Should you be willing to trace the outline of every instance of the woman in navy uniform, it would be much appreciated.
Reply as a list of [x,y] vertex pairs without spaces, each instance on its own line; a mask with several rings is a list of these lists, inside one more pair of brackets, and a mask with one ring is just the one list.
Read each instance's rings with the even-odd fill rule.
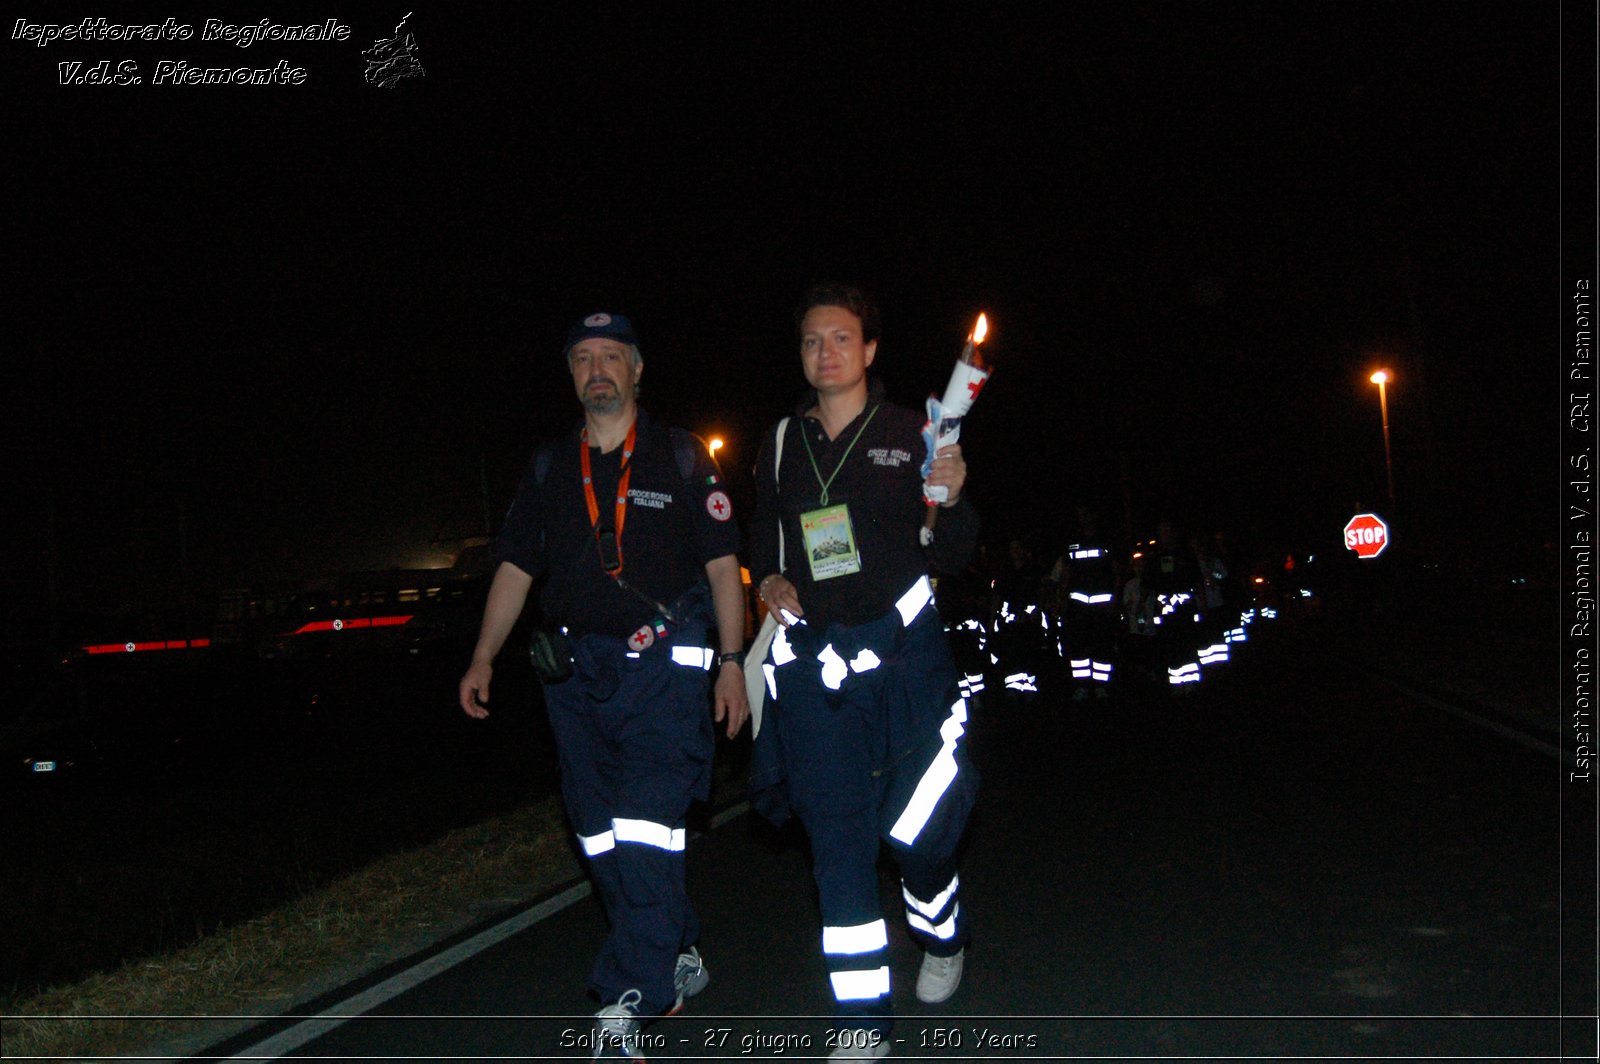
[[784,424],[780,468],[774,469],[776,432],[769,432],[757,465],[758,502],[751,533],[751,570],[764,604],[784,620],[763,665],[775,702],[759,741],[775,744],[787,799],[809,835],[822,914],[822,947],[835,1003],[835,1060],[887,1056],[892,1008],[886,924],[880,907],[876,863],[881,838],[899,864],[908,924],[925,953],[916,992],[924,1002],[945,1001],[959,985],[969,933],[954,858],[978,785],[964,746],[967,707],[932,593],[928,568],[959,573],[977,541],[978,517],[962,494],[967,472],[958,445],[937,454],[926,483],[950,489],[930,543],[924,545],[923,415],[885,402],[881,385],[867,379],[878,345],[878,311],[857,289],[825,285],[808,292],[799,316],[802,369],[812,388]]

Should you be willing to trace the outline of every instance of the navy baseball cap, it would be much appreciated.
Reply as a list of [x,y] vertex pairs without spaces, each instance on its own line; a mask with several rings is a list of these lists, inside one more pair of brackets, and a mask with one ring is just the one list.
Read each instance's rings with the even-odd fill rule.
[[589,315],[573,325],[569,331],[563,351],[567,354],[575,346],[584,340],[594,338],[604,338],[637,347],[637,340],[630,320],[623,315],[598,312]]

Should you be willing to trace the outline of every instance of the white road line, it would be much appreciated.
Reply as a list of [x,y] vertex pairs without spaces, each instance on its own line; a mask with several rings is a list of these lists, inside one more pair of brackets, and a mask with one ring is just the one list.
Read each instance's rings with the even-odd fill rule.
[[585,880],[534,906],[382,982],[227,1059],[231,1061],[274,1060],[303,1046],[355,1018],[586,897],[592,892],[592,885]]
[[740,801],[712,817],[709,826],[712,831],[731,820],[749,811],[750,806],[748,801]]
[[1566,762],[1576,767],[1575,753],[1564,750],[1518,729],[1500,723],[1457,705],[1429,695],[1384,675],[1361,668],[1371,677],[1419,701],[1457,716],[1510,739],[1522,746]]
[[[275,1060],[290,1053],[458,964],[570,906],[593,893],[590,882],[585,880],[506,920],[381,982],[226,1059],[232,1061]],[[709,827],[715,829],[749,810],[749,802],[740,802],[713,816]]]

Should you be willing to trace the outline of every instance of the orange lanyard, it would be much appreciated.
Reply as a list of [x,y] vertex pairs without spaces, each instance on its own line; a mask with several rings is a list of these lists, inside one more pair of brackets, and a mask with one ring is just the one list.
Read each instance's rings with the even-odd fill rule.
[[[636,442],[637,419],[634,419],[623,445],[619,479],[616,491],[613,532],[616,558],[616,567],[607,571],[614,573],[620,572],[622,568],[621,540],[625,518],[628,489],[631,476],[631,458]],[[598,543],[600,512],[593,485],[590,451],[587,443],[588,435],[586,427],[580,437],[580,465],[584,491],[589,515]],[[603,564],[608,562],[602,549]]]

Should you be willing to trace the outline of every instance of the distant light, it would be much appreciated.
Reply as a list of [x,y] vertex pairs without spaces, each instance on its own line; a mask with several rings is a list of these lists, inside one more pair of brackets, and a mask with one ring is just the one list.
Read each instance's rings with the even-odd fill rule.
[[448,570],[454,568],[456,561],[456,555],[450,552],[427,551],[404,558],[401,568],[420,570]]
[[1380,370],[1373,373],[1369,379],[1373,383],[1383,385],[1390,381],[1392,378],[1387,370]]
[[719,437],[713,437],[708,443],[709,450],[713,455],[725,445],[724,441]]

